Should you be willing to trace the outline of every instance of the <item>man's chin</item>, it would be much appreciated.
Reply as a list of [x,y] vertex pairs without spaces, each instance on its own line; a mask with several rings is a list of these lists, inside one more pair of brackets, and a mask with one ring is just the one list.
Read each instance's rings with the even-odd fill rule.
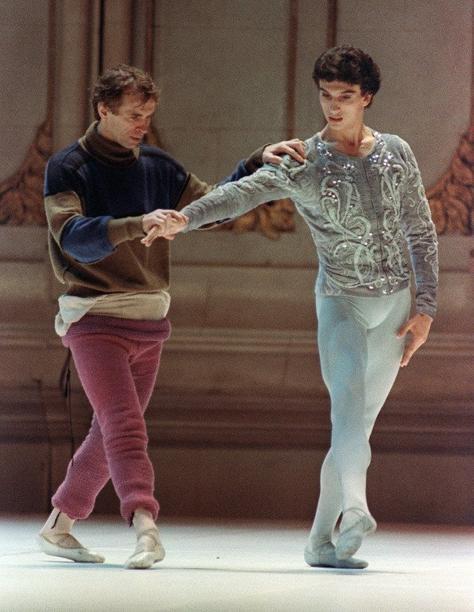
[[124,142],[120,143],[122,147],[126,148],[127,149],[132,150],[139,146],[143,139],[141,138],[139,139],[131,139],[126,142]]

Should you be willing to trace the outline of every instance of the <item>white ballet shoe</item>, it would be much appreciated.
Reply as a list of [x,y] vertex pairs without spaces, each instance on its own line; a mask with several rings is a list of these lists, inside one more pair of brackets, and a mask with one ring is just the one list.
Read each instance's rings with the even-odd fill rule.
[[340,534],[336,544],[335,551],[337,559],[341,560],[345,560],[352,556],[360,547],[365,536],[375,531],[377,526],[375,520],[361,509],[355,508],[350,508],[344,512],[340,527]]
[[45,554],[65,558],[80,563],[103,563],[106,559],[101,555],[91,551],[81,545],[77,539],[69,533],[63,534],[48,534],[48,537],[44,534],[39,534],[37,538],[38,543],[41,549]]
[[305,547],[304,554],[305,562],[312,567],[330,567],[344,569],[365,569],[368,565],[367,561],[351,557],[344,559],[338,559],[336,556],[335,547],[330,541],[312,549],[310,543]]
[[162,545],[157,528],[152,528],[143,532],[138,536],[137,543],[134,553],[125,563],[125,568],[130,569],[148,569],[154,564],[164,559],[166,553]]

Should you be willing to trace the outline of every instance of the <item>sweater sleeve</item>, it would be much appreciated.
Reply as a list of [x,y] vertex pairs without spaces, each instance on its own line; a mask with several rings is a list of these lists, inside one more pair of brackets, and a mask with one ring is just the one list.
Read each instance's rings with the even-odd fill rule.
[[295,166],[286,158],[280,166],[265,166],[253,174],[243,178],[236,182],[230,182],[220,186],[186,207],[182,211],[190,219],[185,231],[189,231],[213,222],[230,220],[243,214],[263,203],[273,200],[288,197],[295,197],[299,189],[299,180],[307,164]]
[[432,220],[429,206],[415,157],[407,142],[402,142],[403,155],[407,170],[405,194],[402,200],[401,219],[402,229],[407,243],[415,279],[416,289],[416,312],[424,313],[434,317],[437,305],[438,267],[438,244],[435,226]]
[[105,215],[91,217],[84,215],[84,207],[80,196],[81,190],[80,179],[74,171],[63,164],[58,162],[52,158],[46,168],[44,198],[45,209],[48,225],[53,239],[63,251],[78,262],[88,264],[100,261],[112,253],[118,244],[126,240],[130,240],[144,235],[142,224],[142,216],[115,219],[111,216]]

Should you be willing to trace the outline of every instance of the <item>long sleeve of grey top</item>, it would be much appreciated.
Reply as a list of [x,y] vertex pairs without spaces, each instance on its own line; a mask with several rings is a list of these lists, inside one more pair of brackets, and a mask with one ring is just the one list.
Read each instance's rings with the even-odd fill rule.
[[213,222],[232,219],[240,216],[263,203],[282,198],[288,197],[298,189],[294,178],[303,167],[292,168],[285,164],[281,167],[265,166],[252,175],[233,183],[227,183],[218,187],[211,192],[182,209],[182,213],[188,216],[190,222],[184,231],[190,231]]
[[[428,203],[415,156],[407,143],[403,142],[407,170],[405,200],[401,215],[401,223],[403,234],[407,243],[416,282],[416,304],[431,304],[437,295],[438,275],[438,246],[436,230],[432,220]],[[420,310],[433,316],[435,312],[425,309]]]

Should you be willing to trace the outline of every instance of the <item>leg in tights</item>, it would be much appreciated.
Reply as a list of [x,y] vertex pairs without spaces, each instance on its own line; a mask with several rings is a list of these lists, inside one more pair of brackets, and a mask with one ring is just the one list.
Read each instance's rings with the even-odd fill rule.
[[355,506],[370,515],[366,499],[366,472],[371,458],[369,438],[377,416],[396,378],[403,349],[403,342],[395,337],[395,333],[408,317],[410,305],[410,295],[408,289],[384,298],[318,297],[318,338],[322,375],[330,393],[332,429],[331,448],[322,464],[320,496],[310,538],[311,545],[315,547],[331,540],[335,525],[342,511]]
[[[69,465],[65,480],[58,490],[53,498],[54,505],[73,518],[86,518],[92,511],[97,496],[110,478],[109,464],[107,460],[100,426],[96,414],[94,413],[90,430],[87,437],[74,456],[74,462]],[[140,343],[141,349],[130,352],[123,345],[121,350],[114,350],[115,358],[122,362],[121,367],[129,371],[127,375],[128,379],[133,381],[134,394],[138,402],[141,414],[145,411],[150,399],[155,384],[163,342],[153,342]],[[99,334],[94,334],[94,341],[100,341]],[[82,363],[83,359],[78,356],[78,362]],[[87,374],[83,373],[83,377],[87,378]],[[98,372],[103,371],[99,367]]]

